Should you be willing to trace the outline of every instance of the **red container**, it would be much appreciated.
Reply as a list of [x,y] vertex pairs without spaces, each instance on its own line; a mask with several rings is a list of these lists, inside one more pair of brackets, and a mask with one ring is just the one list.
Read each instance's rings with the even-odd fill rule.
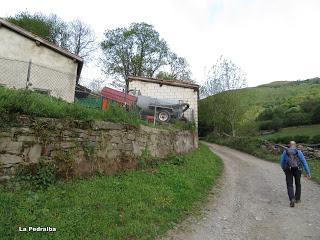
[[104,87],[101,92],[101,95],[107,99],[110,100],[114,101],[120,104],[124,104],[127,103],[127,105],[131,106],[135,103],[137,98],[134,96],[130,95],[118,90],[107,87]]

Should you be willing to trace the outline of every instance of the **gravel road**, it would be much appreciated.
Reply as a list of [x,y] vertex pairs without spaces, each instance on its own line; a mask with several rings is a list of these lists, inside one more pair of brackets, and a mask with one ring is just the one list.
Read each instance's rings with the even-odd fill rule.
[[320,185],[308,180],[303,176],[301,180],[302,184],[302,203],[296,204],[296,208],[290,208],[286,190],[285,177],[278,164],[265,161],[244,153],[225,147],[212,144],[208,144],[212,150],[223,159],[225,166],[225,172],[222,180],[218,186],[214,188],[208,203],[204,208],[202,214],[187,219],[175,229],[169,232],[165,239],[171,239],[184,240],[193,239],[206,240],[204,239],[217,240],[221,239],[225,240],[252,239],[263,240],[267,239],[274,240],[284,240],[282,239],[294,240],[313,239],[320,240]]

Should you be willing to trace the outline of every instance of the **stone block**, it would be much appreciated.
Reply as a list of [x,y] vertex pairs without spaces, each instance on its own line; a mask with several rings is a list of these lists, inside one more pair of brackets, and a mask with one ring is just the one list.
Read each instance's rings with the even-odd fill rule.
[[92,124],[92,128],[95,130],[100,130],[98,129],[107,130],[120,130],[125,129],[125,126],[121,124],[109,122],[101,121],[94,121]]
[[122,149],[126,151],[132,151],[133,149],[133,148],[132,144],[123,144]]
[[76,146],[74,142],[62,142],[61,144],[60,142],[60,147],[64,149],[71,148],[77,147]]
[[121,143],[122,141],[121,142],[121,137],[117,136],[113,136],[110,141],[112,143]]
[[6,154],[0,154],[0,165],[2,165],[2,163],[4,167],[8,167],[18,163],[22,162],[22,157],[16,155]]
[[10,132],[0,132],[0,142],[2,137],[3,139],[3,137],[6,138],[8,137],[11,138],[13,134]]
[[15,154],[20,154],[22,149],[22,142],[18,142],[12,141],[11,140],[6,142],[5,141],[0,143],[0,152],[3,152]]
[[115,159],[117,158],[121,155],[120,151],[116,150],[110,150],[112,151],[108,151],[107,154],[107,158],[110,159]]
[[127,139],[130,140],[134,140],[136,136],[134,135],[136,134],[130,133],[127,135]]
[[33,163],[37,163],[38,162],[40,157],[41,157],[42,150],[42,146],[40,144],[37,144],[33,145],[30,149],[28,153],[28,157],[29,161]]
[[10,176],[1,176],[0,179],[0,183],[7,182],[9,179],[10,181]]
[[23,136],[18,136],[17,140],[20,142],[36,142],[36,140],[37,140],[35,136],[27,136],[21,135]]

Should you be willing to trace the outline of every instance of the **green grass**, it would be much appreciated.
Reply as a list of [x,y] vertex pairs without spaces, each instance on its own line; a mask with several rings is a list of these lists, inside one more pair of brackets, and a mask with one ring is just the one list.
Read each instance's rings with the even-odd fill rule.
[[262,136],[261,137],[261,138],[266,139],[276,138],[283,137],[298,136],[296,135],[303,136],[307,136],[312,137],[320,134],[320,124],[316,125],[310,125],[294,127],[283,128],[281,129],[277,132],[273,134]]
[[101,120],[115,122],[125,123],[133,125],[137,125],[142,122],[135,116],[125,111],[120,106],[112,106],[108,112],[91,108],[81,105],[78,103],[68,103],[62,100],[30,91],[22,90],[15,90],[3,88],[0,88],[0,115],[9,114],[24,114],[37,117],[62,118],[66,118],[82,120]]
[[308,161],[309,165],[311,171],[312,179],[318,183],[320,184],[320,160],[316,160],[312,161]]
[[[82,180],[75,180],[71,182],[60,182],[50,187],[46,190],[32,191],[22,190],[11,192],[0,187],[0,239],[7,239],[128,239],[153,239],[160,234],[164,233],[188,214],[194,211],[206,197],[222,170],[222,161],[210,151],[208,147],[201,144],[199,149],[180,157],[170,158],[166,161],[161,161],[152,168],[135,171],[129,171],[116,176],[103,176]],[[30,233],[18,232],[18,226],[49,226],[57,228],[57,233]]]

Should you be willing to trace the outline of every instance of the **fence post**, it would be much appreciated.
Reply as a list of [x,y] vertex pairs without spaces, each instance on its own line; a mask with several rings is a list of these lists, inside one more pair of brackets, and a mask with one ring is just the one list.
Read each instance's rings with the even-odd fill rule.
[[30,80],[31,70],[32,60],[29,60],[28,67],[27,78],[26,85],[26,89],[29,89],[30,84]]

